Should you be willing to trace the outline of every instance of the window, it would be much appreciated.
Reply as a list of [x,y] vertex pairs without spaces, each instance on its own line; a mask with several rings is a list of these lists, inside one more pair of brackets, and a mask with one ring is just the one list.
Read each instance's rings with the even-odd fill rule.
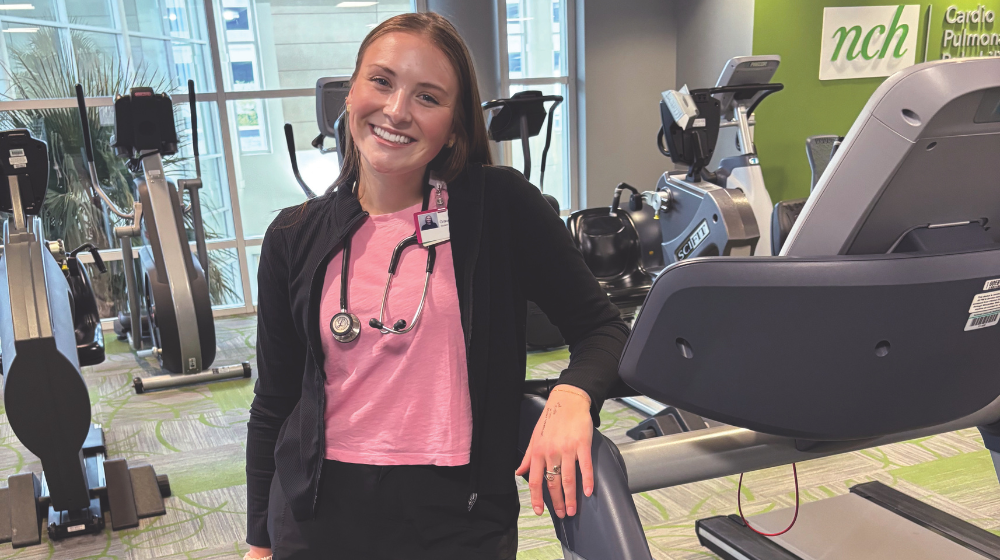
[[248,10],[246,7],[230,7],[223,10],[223,17],[225,24],[225,28],[227,31],[250,31],[249,23]]
[[[570,52],[564,20],[566,16],[567,0],[507,0],[505,7],[507,18],[504,37],[507,44],[500,47],[508,52],[506,73],[503,86],[507,91],[508,96],[520,91],[539,90],[548,95],[560,95],[564,99],[553,115],[553,132],[545,170],[544,192],[558,198],[561,209],[572,209],[577,198],[572,180],[575,158],[572,124],[568,116],[572,114],[574,101],[571,92],[575,92],[566,53]],[[547,125],[543,125],[541,133],[529,140],[532,159],[531,180],[536,183],[540,180],[539,169]],[[523,170],[523,157],[519,139],[515,146],[505,143],[503,156],[505,163]],[[552,105],[547,102],[546,111]]]
[[[300,203],[306,198],[292,175],[282,128],[287,121],[296,127],[295,149],[303,178],[315,191],[323,192],[340,173],[335,155],[318,151],[309,144],[316,134],[314,87],[317,77],[351,75],[358,46],[370,29],[387,18],[413,10],[412,0],[383,0],[369,7],[344,8],[323,0],[33,0],[30,4],[1,0],[9,9],[0,10],[0,90],[19,103],[16,107],[0,103],[0,127],[25,127],[49,144],[50,154],[59,153],[61,173],[50,173],[46,237],[63,239],[69,248],[91,240],[100,247],[110,273],[98,275],[89,263],[102,317],[114,317],[123,298],[124,276],[113,223],[87,201],[87,168],[81,154],[77,116],[72,85],[83,82],[87,97],[101,105],[136,84],[172,94],[180,146],[178,156],[165,167],[174,180],[194,176],[190,110],[186,102],[187,80],[194,79],[198,93],[198,123],[202,181],[201,200],[209,252],[211,299],[217,313],[253,312],[256,295],[256,272],[262,236],[279,209]],[[99,178],[114,200],[123,207],[130,202],[131,183],[120,159],[108,148],[114,122],[112,107],[92,105],[88,113],[93,133]],[[212,63],[213,47],[221,60],[218,83]]]
[[521,59],[521,55],[520,51],[515,53],[509,53],[509,70],[512,76],[520,77],[522,72]]

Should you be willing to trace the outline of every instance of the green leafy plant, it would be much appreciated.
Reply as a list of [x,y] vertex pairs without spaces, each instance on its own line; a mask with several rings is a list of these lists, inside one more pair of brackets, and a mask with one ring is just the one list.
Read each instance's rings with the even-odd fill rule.
[[[83,136],[76,107],[0,111],[0,129],[25,128],[48,144],[50,163],[48,187],[41,215],[46,239],[62,239],[69,250],[89,241],[102,249],[119,247],[121,243],[113,236],[114,227],[125,223],[103,206],[94,205],[91,199],[89,172],[83,150]],[[41,27],[23,47],[8,45],[9,65],[2,67],[10,87],[0,100],[73,98],[75,83],[81,83],[88,97],[116,96],[139,86],[151,87],[156,91],[170,91],[170,78],[144,64],[133,67],[119,59],[106,56],[86,34],[71,29],[71,39],[78,66],[75,74],[72,62],[62,55],[57,30]],[[109,145],[113,130],[113,107],[88,108],[87,117],[92,135],[95,165],[102,188],[120,209],[131,210],[135,194],[133,175]],[[103,317],[114,316],[126,307],[124,272],[118,262],[105,275],[91,273]],[[238,281],[230,261],[229,251],[219,263],[215,257],[224,252],[214,252],[208,273],[212,304],[230,304],[239,302]],[[166,171],[179,171],[186,157],[172,156],[163,159]],[[206,239],[216,239],[223,236],[206,225]],[[190,137],[182,132],[179,136],[181,146],[189,145]],[[190,212],[184,216],[192,239]],[[175,105],[175,121],[180,116]]]

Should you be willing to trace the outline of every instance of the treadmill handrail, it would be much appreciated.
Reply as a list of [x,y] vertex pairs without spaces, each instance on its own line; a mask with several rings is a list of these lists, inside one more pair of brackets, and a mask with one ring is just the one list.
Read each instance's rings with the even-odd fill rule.
[[803,449],[803,442],[793,438],[771,435],[731,426],[722,426],[637,441],[617,446],[626,465],[630,492],[635,493],[675,486],[748,472],[891,444],[963,429],[989,425],[1000,420],[1000,396],[985,407],[965,417],[939,425],[853,442],[832,442],[815,444]]

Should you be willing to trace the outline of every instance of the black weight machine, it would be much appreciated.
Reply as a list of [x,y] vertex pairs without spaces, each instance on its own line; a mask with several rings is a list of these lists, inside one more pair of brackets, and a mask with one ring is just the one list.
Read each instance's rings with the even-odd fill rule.
[[48,179],[47,145],[23,129],[0,132],[0,171],[8,186],[0,191],[0,210],[10,214],[3,228],[3,254],[0,258],[0,341],[3,351],[3,398],[10,427],[24,446],[42,461],[41,477],[31,472],[11,475],[6,488],[0,488],[0,542],[11,542],[15,548],[41,543],[40,519],[46,516],[49,539],[103,532],[105,525],[104,512],[109,511],[114,531],[137,526],[140,518],[165,514],[163,497],[171,495],[166,475],[157,476],[151,465],[129,467],[125,459],[107,459],[103,429],[91,421],[90,397],[79,368],[83,365],[93,365],[104,361],[104,347],[97,307],[89,277],[76,256],[80,251],[90,251],[100,272],[106,271],[96,248],[88,243],[66,255],[60,241],[45,241],[40,217]]
[[[136,393],[211,381],[251,377],[249,362],[209,369],[215,358],[216,340],[207,275],[209,264],[199,194],[202,185],[197,133],[197,111],[193,81],[188,81],[196,178],[173,182],[167,179],[162,158],[178,152],[178,142],[171,98],[144,87],[132,88],[129,94],[115,98],[115,133],[110,143],[118,156],[127,159],[129,170],[136,175],[135,184],[138,196],[131,212],[120,210],[103,190],[97,178],[82,86],[76,87],[94,205],[104,204],[127,225],[115,227],[115,235],[120,238],[128,298],[128,314],[120,314],[116,327],[136,352],[149,348],[167,374],[133,379]],[[198,258],[193,259],[183,217],[189,211],[192,218]],[[139,238],[138,254],[141,278],[136,275],[133,254],[133,238]],[[189,192],[190,207],[184,208],[183,191]]]

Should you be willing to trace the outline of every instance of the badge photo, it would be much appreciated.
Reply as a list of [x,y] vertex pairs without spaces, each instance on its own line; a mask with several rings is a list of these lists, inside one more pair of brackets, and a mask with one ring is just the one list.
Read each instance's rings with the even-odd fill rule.
[[448,241],[450,239],[448,211],[445,207],[440,209],[418,212],[414,214],[414,220],[418,242],[425,247]]

